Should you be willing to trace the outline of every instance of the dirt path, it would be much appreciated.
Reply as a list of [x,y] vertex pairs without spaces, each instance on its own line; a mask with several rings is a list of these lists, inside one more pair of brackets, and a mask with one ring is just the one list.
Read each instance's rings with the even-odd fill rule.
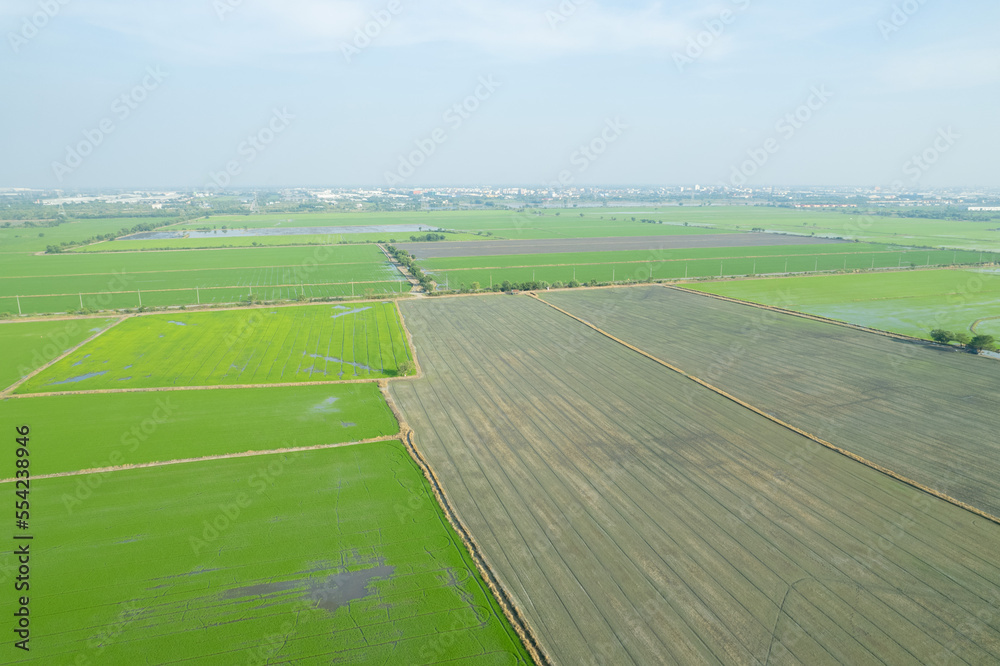
[[577,316],[544,300],[536,294],[528,292],[529,296],[584,325],[619,344],[628,348],[735,403],[783,427],[807,438],[827,448],[901,482],[1000,525],[1000,518],[989,513],[899,474],[889,469],[835,445],[815,435],[783,421],[707,382],[623,340],[618,338]]
[[[119,471],[209,461],[261,456],[282,453],[288,453],[337,448],[384,441],[401,440],[402,432],[395,435],[373,438],[351,442],[317,445],[305,447],[294,447],[260,451],[252,451],[173,460],[125,465],[112,467],[97,468],[49,474],[33,475],[31,480],[98,474],[105,474]],[[0,479],[0,483],[10,483],[16,480],[14,478]]]
[[395,257],[390,254],[382,244],[377,244],[377,246],[383,253],[389,261],[411,285],[410,293],[422,298],[425,294],[420,283],[410,272],[408,268],[400,263]]
[[[209,385],[199,386],[182,386],[86,390],[49,392],[43,393],[5,394],[18,386],[13,386],[4,393],[0,393],[0,398],[24,399],[38,397],[47,397],[65,395],[105,394],[126,393],[209,390],[266,388],[352,384],[379,382],[388,378],[371,378],[367,379],[303,382],[290,382],[263,384]],[[19,385],[31,377],[26,377]]]
[[969,326],[970,330],[973,334],[977,334],[977,328],[980,324],[984,322],[989,321],[1000,319],[1000,316],[991,316],[978,319],[974,323]]

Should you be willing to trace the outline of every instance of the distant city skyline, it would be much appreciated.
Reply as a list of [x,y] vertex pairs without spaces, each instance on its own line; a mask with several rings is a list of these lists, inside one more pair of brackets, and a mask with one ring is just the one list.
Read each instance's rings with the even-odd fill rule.
[[1000,47],[994,40],[1000,9],[995,3],[845,2],[817,8],[789,1],[652,2],[450,0],[350,2],[250,0],[155,0],[143,3],[12,0],[0,6],[4,55],[0,185],[50,189],[132,188],[379,187],[386,189],[478,185],[557,188],[698,183],[703,187],[844,186],[926,190],[948,187],[997,188],[1000,136],[994,117],[1000,96]]

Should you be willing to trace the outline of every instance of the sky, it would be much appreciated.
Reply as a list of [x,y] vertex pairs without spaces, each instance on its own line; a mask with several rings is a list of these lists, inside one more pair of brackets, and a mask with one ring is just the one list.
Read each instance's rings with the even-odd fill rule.
[[505,185],[528,187],[710,185],[751,187],[833,185],[921,188],[998,186],[1000,143],[1000,5],[993,0],[847,0],[825,3],[784,0],[738,0],[661,2],[581,0],[5,0],[0,5],[0,186],[45,188],[398,187]]

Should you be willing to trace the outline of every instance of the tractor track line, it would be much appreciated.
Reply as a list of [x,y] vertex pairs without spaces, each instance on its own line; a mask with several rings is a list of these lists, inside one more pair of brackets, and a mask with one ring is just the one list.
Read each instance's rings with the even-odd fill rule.
[[[819,437],[786,422],[687,372],[603,330],[581,318],[546,301],[534,293],[528,292],[529,296],[590,328],[598,333],[712,391],[731,401],[783,427],[807,438],[831,450],[905,484],[959,507],[999,525],[1000,519],[987,512],[895,472],[854,453],[833,444]],[[896,337],[896,333],[889,336]]]

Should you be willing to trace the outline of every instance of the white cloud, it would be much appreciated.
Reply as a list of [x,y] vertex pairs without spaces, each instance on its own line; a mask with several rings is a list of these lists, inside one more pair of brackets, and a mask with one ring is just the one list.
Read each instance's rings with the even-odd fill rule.
[[[635,51],[672,52],[699,28],[704,6],[697,13],[669,14],[657,3],[621,9],[595,0],[549,0],[543,3],[526,0],[399,0],[401,10],[373,41],[374,45],[400,47],[434,43],[455,44],[503,57],[519,59],[587,53],[617,53]],[[142,3],[113,0],[93,0],[68,4],[60,20],[73,20],[127,37],[154,49],[166,58],[189,61],[211,58],[221,62],[253,59],[271,55],[339,52],[372,18],[372,13],[387,9],[388,0],[151,0]],[[18,3],[21,12],[30,11],[31,4]]]

